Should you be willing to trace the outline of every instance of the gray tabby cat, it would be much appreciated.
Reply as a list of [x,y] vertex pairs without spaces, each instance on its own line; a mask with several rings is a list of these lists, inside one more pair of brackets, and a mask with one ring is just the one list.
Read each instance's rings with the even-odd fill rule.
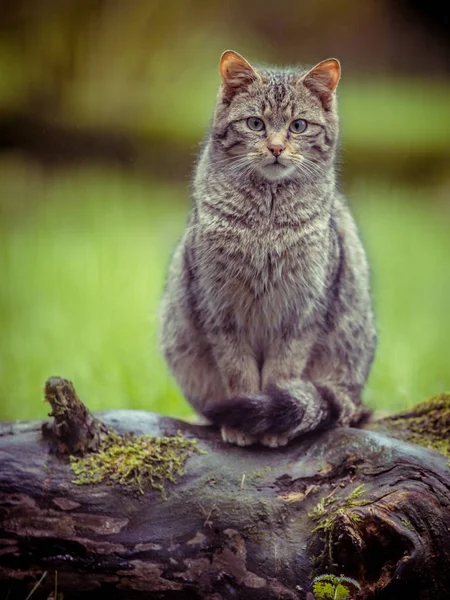
[[194,203],[185,233],[173,256],[163,300],[161,338],[163,352],[175,378],[195,410],[221,426],[223,440],[243,446],[259,442],[271,448],[286,444],[290,439],[320,429],[360,423],[370,412],[361,405],[361,394],[372,362],[376,341],[367,260],[353,218],[336,185],[335,168],[338,122],[335,92],[340,76],[340,63],[333,58],[322,62],[309,71],[255,69],[236,52],[226,51],[220,60],[221,84],[210,131],[198,165],[193,187]]

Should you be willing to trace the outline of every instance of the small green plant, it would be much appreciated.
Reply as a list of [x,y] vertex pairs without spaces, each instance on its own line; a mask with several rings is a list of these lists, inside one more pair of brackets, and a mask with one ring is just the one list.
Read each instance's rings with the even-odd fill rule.
[[343,575],[337,576],[330,574],[326,574],[316,577],[313,581],[313,589],[315,600],[351,600],[351,595],[356,594],[360,587],[359,583],[353,579],[352,579]]
[[321,499],[320,501],[308,515],[313,520],[318,522],[317,526],[313,529],[313,533],[320,531],[328,532],[332,530],[335,524],[336,518],[338,515],[345,513],[352,522],[357,522],[361,519],[356,513],[352,512],[352,508],[363,506],[370,503],[370,501],[361,499],[366,487],[362,484],[354,489],[343,501],[339,501],[331,496]]
[[357,508],[370,504],[370,500],[362,498],[366,487],[362,484],[353,489],[347,497],[342,500],[332,496],[333,492],[327,497],[321,499],[320,502],[307,514],[317,524],[311,533],[321,533],[324,546],[323,551],[311,561],[312,565],[316,568],[321,565],[327,564],[331,567],[334,563],[333,558],[333,533],[337,522],[341,519],[343,519],[354,527],[360,522],[362,517],[357,513]]

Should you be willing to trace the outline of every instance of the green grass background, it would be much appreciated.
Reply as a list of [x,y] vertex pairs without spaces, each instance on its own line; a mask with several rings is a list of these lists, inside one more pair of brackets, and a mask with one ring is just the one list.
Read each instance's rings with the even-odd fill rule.
[[[42,403],[44,381],[53,374],[71,379],[82,398],[91,409],[142,408],[183,418],[192,412],[174,384],[159,353],[157,344],[158,306],[170,254],[182,230],[189,206],[187,182],[176,184],[151,183],[110,171],[77,168],[47,175],[29,164],[13,160],[0,163],[0,419],[43,418],[49,408]],[[375,363],[364,395],[369,405],[388,412],[405,408],[437,392],[450,390],[449,346],[450,334],[450,261],[449,206],[440,187],[418,189],[402,185],[355,179],[346,191],[354,207],[373,268],[373,286],[380,338]]]

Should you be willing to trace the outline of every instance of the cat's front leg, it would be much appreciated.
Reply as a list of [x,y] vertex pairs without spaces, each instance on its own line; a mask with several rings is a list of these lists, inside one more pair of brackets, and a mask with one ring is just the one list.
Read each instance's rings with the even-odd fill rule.
[[[225,396],[220,402],[226,406],[228,398],[235,405],[239,398],[256,397],[260,389],[260,373],[256,359],[252,350],[247,342],[229,334],[219,333],[208,337],[220,375],[222,388],[225,392]],[[252,445],[258,441],[258,437],[250,433],[243,428],[222,424],[221,429],[222,439],[227,442],[241,446]],[[207,411],[214,408],[209,402],[206,407]]]
[[233,340],[215,340],[215,349],[220,371],[223,377],[222,385],[227,388],[229,397],[219,402],[208,403],[204,415],[221,425],[223,438],[233,443],[240,443],[238,434],[247,436],[251,442],[258,441],[265,445],[273,448],[285,445],[301,431],[311,431],[318,428],[328,417],[328,405],[312,383],[301,379],[302,372],[309,358],[314,332],[308,337],[284,339],[278,343],[273,342],[270,349],[267,353],[261,374],[254,356],[245,344],[238,344]]
[[283,382],[299,378],[304,370],[309,360],[314,343],[317,335],[316,330],[312,328],[309,330],[289,339],[280,339],[272,341],[270,346],[266,352],[261,375],[261,389],[263,390],[272,385],[277,385]]
[[343,311],[335,315],[334,328],[326,336],[323,331],[321,336],[313,335],[310,340],[303,338],[296,339],[278,348],[276,355],[269,356],[263,367],[262,376],[262,392],[271,401],[267,403],[268,413],[272,411],[271,425],[260,443],[273,447],[276,443],[272,436],[279,435],[282,444],[286,436],[290,439],[300,435],[337,426],[358,425],[369,417],[370,411],[361,403],[361,396],[373,353],[375,336],[371,313],[363,314],[357,322]]
[[262,388],[264,395],[270,399],[271,411],[274,415],[269,429],[260,439],[261,443],[269,447],[285,446],[289,440],[303,432],[308,432],[317,429],[325,422],[330,419],[330,408],[328,403],[314,384],[310,381],[303,379],[302,375],[311,357],[312,349],[317,338],[316,328],[312,328],[295,337],[275,341],[268,350],[262,371]]

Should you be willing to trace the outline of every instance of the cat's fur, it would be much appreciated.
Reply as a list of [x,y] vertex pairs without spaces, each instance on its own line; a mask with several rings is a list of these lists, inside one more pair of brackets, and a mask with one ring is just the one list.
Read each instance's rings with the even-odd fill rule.
[[[184,235],[172,258],[162,305],[161,343],[165,357],[183,392],[197,411],[221,426],[224,440],[244,446],[258,441],[272,447],[286,444],[289,439],[319,429],[360,423],[369,413],[361,404],[361,394],[373,359],[376,338],[369,286],[369,271],[366,256],[348,206],[336,187],[335,165],[338,125],[335,91],[340,75],[340,65],[332,58],[309,70],[255,70],[239,55],[228,50],[221,58],[221,86],[210,131],[194,179],[194,203]],[[289,125],[296,119],[305,119],[309,125],[303,133],[290,132]],[[253,132],[246,120],[250,117],[263,118],[265,129]]]

